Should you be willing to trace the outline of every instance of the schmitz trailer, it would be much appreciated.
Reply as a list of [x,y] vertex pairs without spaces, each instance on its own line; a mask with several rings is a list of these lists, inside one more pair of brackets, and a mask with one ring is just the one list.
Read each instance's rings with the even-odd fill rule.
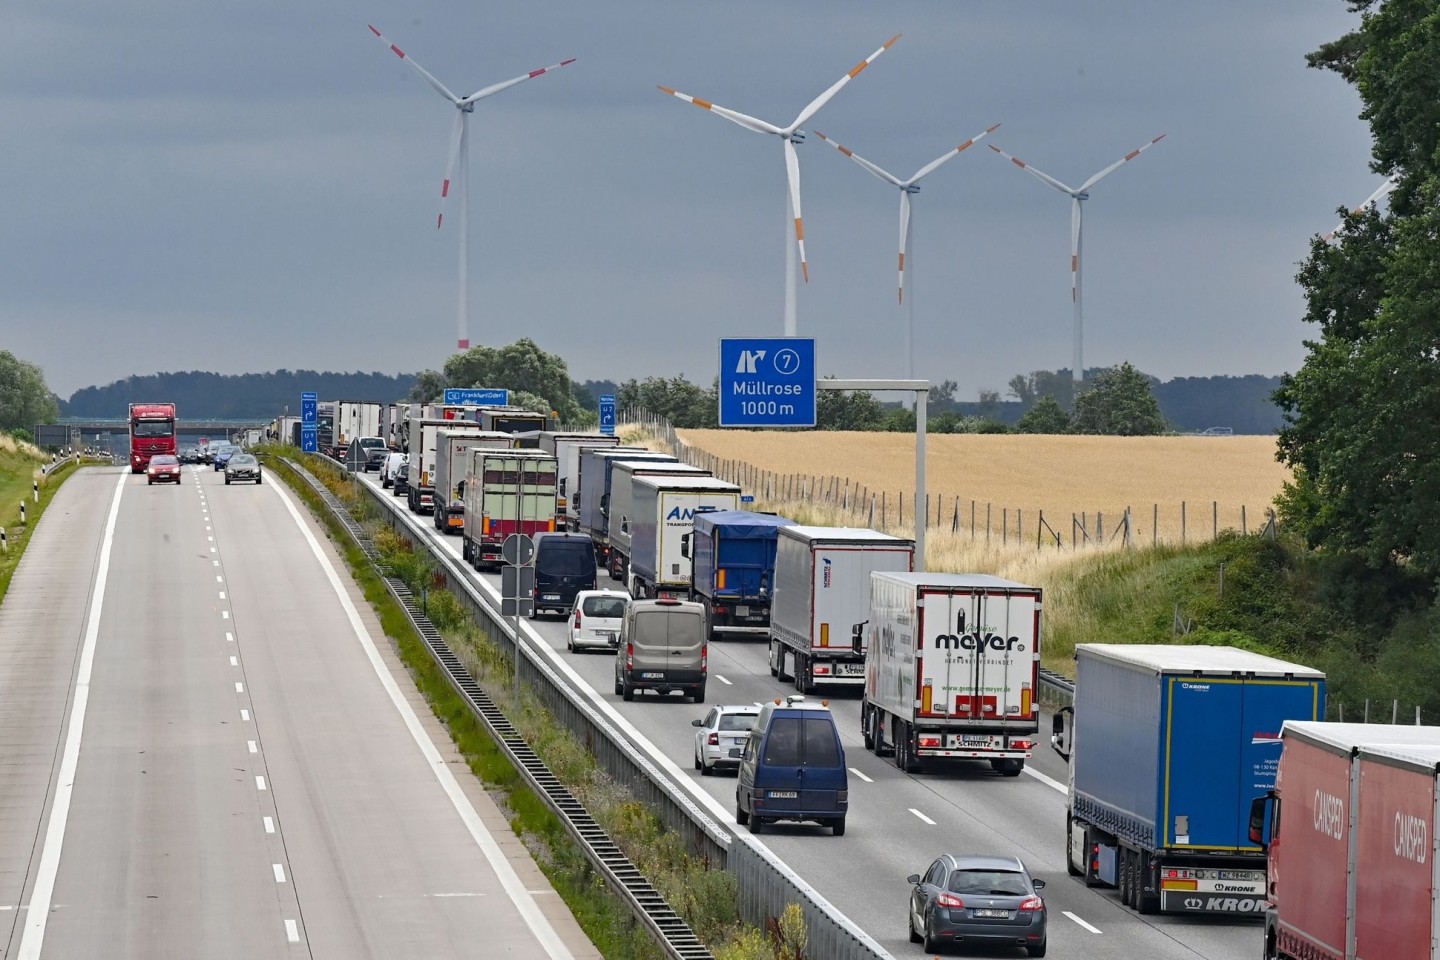
[[1440,743],[1440,727],[1286,721],[1282,731],[1282,753],[1274,791],[1252,802],[1250,840],[1267,846],[1269,878],[1263,956],[1268,960],[1354,960],[1358,957],[1436,957],[1431,944],[1433,913],[1434,776]]
[[434,499],[437,439],[439,431],[446,430],[452,438],[464,435],[478,436],[487,433],[478,424],[461,420],[431,419],[411,419],[410,423],[409,458],[409,485],[407,500],[410,511],[418,513],[430,513],[434,506]]
[[633,451],[616,447],[589,449],[582,452],[581,495],[582,493],[580,531],[590,536],[595,546],[597,564],[607,569],[613,578],[619,578],[611,556],[608,538],[609,510],[613,463],[624,460],[677,463],[677,458],[668,454],[646,450]]
[[629,561],[631,553],[631,524],[627,522],[637,513],[636,490],[632,484],[636,477],[673,476],[687,476],[710,477],[709,471],[679,462],[652,460],[631,460],[620,459],[607,462],[611,478],[608,486],[608,497],[604,511],[606,519],[604,541],[608,550],[607,567],[610,579],[628,583]]
[[1266,865],[1264,850],[1248,836],[1252,801],[1273,788],[1280,760],[1280,732],[1286,720],[1317,720],[1325,715],[1325,675],[1307,667],[1235,648],[1187,645],[1082,644],[1076,647],[1077,671],[1073,706],[1056,712],[1053,746],[1069,763],[1066,828],[1068,870],[1091,886],[1117,886],[1122,904],[1146,914],[1161,912],[1259,917],[1265,909]]
[[798,526],[783,527],[778,533],[773,604],[771,612],[769,656],[770,672],[783,681],[793,681],[800,693],[809,693],[820,683],[861,687],[865,679],[865,650],[854,648],[853,627],[869,619],[870,575],[874,572],[909,572],[913,565],[914,542],[867,529]]
[[630,538],[627,585],[631,596],[637,598],[684,598],[688,592],[691,574],[690,564],[682,553],[684,537],[692,531],[695,513],[705,510],[735,510],[739,507],[740,487],[709,476],[679,475],[633,476],[633,513],[622,519],[612,513],[614,527],[623,527]]
[[470,468],[464,494],[465,514],[462,556],[477,569],[498,566],[502,561],[502,545],[510,534],[532,535],[556,530],[556,461],[552,455],[533,450],[476,448],[470,452]]
[[[1042,596],[1040,588],[981,574],[877,573],[870,574],[870,620],[862,632],[866,639],[864,696],[861,708],[861,727],[864,744],[879,756],[892,747],[897,768],[916,773],[928,762],[945,759],[987,759],[994,770],[1003,776],[1018,776],[1032,753],[1039,726],[1038,684],[1039,678]],[[853,642],[860,647],[863,638],[858,632]]]
[[711,639],[768,639],[779,527],[795,525],[795,521],[773,515],[740,510],[700,512],[694,516],[694,529],[688,541],[682,542],[682,555],[691,560],[692,572],[689,599],[702,603],[707,609]]
[[512,449],[515,444],[513,435],[494,432],[476,432],[463,428],[458,430],[448,427],[436,430],[433,496],[435,506],[432,512],[436,529],[446,533],[464,533],[464,509],[463,492],[470,465],[469,451],[481,447],[504,450]]

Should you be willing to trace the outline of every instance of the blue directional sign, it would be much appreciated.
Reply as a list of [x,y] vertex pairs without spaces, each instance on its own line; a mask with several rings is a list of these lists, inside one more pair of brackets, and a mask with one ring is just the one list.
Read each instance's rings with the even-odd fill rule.
[[719,426],[724,427],[813,427],[816,422],[816,376],[815,343],[814,338],[728,338],[720,340],[719,392]]
[[614,395],[602,395],[598,397],[599,415],[599,430],[601,434],[610,435],[615,434],[616,418],[616,399]]
[[304,452],[318,452],[318,428],[316,424],[312,423],[301,423],[301,450]]
[[314,392],[302,392],[301,397],[301,424],[316,424],[318,421],[317,410],[317,394]]
[[471,405],[475,406],[490,405],[507,405],[509,401],[509,389],[491,388],[446,388],[443,395],[443,403],[447,405]]

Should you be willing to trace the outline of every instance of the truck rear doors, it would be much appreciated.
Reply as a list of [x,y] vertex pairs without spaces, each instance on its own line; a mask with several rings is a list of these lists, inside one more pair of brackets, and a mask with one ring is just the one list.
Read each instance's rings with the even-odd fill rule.
[[[991,726],[1011,725],[1031,730],[1038,721],[1035,697],[1038,668],[1039,595],[1032,593],[976,591],[970,592],[921,592],[919,694],[921,716],[984,721]],[[962,736],[961,746],[991,747],[992,735],[977,732],[973,737]]]

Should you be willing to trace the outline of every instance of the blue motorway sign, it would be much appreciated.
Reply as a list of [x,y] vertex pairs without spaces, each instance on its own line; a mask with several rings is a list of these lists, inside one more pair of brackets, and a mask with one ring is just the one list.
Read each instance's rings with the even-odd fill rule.
[[616,418],[616,399],[614,395],[602,395],[598,397],[599,417],[599,430],[601,434],[611,435],[615,434]]
[[811,338],[732,338],[720,340],[719,395],[719,426],[724,427],[813,427],[816,422],[816,377],[815,340]]
[[301,420],[302,424],[313,424],[317,423],[317,394],[314,392],[302,392],[301,397]]
[[302,423],[301,428],[301,450],[304,452],[318,452],[318,428],[316,424],[312,423]]
[[447,405],[464,405],[471,406],[494,405],[507,405],[509,401],[509,389],[491,388],[446,388],[443,395],[443,403]]

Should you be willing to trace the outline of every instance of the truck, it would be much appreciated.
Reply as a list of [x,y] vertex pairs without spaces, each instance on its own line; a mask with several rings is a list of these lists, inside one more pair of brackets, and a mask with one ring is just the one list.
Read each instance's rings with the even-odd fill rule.
[[859,687],[865,683],[865,652],[863,640],[858,649],[853,642],[854,627],[869,619],[870,574],[878,571],[907,572],[913,569],[914,542],[869,529],[794,525],[778,530],[774,590],[769,633],[769,669],[781,682],[793,682],[800,693],[813,693],[818,683]]
[[177,419],[176,404],[167,402],[129,403],[128,418],[130,449],[130,467],[132,474],[145,472],[152,456],[162,454],[177,455]]
[[1170,913],[1259,917],[1264,911],[1266,860],[1261,845],[1251,840],[1248,827],[1252,801],[1274,788],[1280,760],[1281,730],[1287,720],[1319,720],[1325,715],[1325,675],[1308,667],[1234,647],[1194,645],[1079,644],[1076,649],[1074,702],[1055,713],[1052,745],[1068,763],[1066,842],[1068,871],[1091,887],[1117,887],[1121,903],[1143,914]]
[[1032,754],[1039,728],[1039,683],[1042,589],[989,575],[918,572],[872,572],[869,578],[869,617],[852,639],[857,650],[864,648],[864,690],[860,714],[862,740],[877,756],[892,751],[897,768],[918,773],[929,763],[983,759],[1001,776],[1017,777]]
[[437,436],[440,430],[449,430],[452,436],[463,434],[478,435],[486,432],[477,424],[460,420],[449,420],[441,418],[410,419],[409,458],[409,482],[407,501],[410,511],[421,514],[430,513],[434,507],[433,497],[435,478]]
[[363,401],[336,401],[335,406],[332,447],[332,455],[338,459],[343,459],[351,441],[358,438],[381,437],[380,424],[381,403],[377,402]]
[[557,510],[556,462],[554,456],[539,451],[477,447],[469,452],[470,464],[464,494],[465,507],[462,557],[478,570],[500,566],[502,560],[502,544],[510,534],[532,535],[555,530]]
[[435,528],[444,533],[464,533],[464,507],[463,494],[470,466],[469,451],[479,447],[507,450],[514,448],[514,437],[509,434],[469,430],[468,425],[458,428],[447,427],[436,430],[435,447],[435,467],[433,485],[433,498],[435,506],[432,512]]
[[511,405],[477,406],[469,416],[487,430],[510,433],[519,433],[553,429],[553,421],[546,414]]
[[795,525],[795,521],[777,515],[740,510],[736,511],[708,511],[695,513],[692,534],[682,541],[682,555],[691,561],[690,599],[706,606],[711,640],[768,638],[771,606],[774,590],[775,562],[779,527]]
[[617,447],[620,441],[615,436],[595,433],[548,431],[530,431],[517,434],[517,447],[539,449],[557,456],[559,486],[560,530],[578,530],[578,516],[572,517],[570,509],[572,492],[576,491],[575,483],[578,479],[579,454],[583,449]]
[[[317,452],[333,456],[335,445],[335,425],[336,401],[318,401],[317,406],[316,433],[316,446]],[[297,442],[297,446],[303,445]]]
[[605,519],[604,542],[608,549],[607,567],[610,578],[622,582],[628,582],[629,559],[631,551],[631,536],[629,524],[623,522],[636,513],[636,492],[632,481],[639,476],[684,475],[707,477],[711,475],[709,471],[674,460],[644,459],[640,460],[610,459],[607,464],[610,473],[609,492],[602,509]]
[[[1267,960],[1312,958],[1355,960],[1359,957],[1436,957],[1431,896],[1440,878],[1434,875],[1435,779],[1440,756],[1440,727],[1287,721],[1281,731],[1281,757],[1274,790],[1251,801],[1250,840],[1266,847],[1269,884],[1265,907],[1264,956]],[[1293,808],[1282,818],[1282,806]]]
[[683,598],[688,594],[691,573],[690,564],[682,554],[682,539],[692,531],[695,513],[705,510],[735,510],[739,507],[740,486],[706,475],[639,475],[632,478],[633,512],[623,516],[611,512],[612,532],[623,532],[629,539],[629,553],[626,559],[628,592],[636,599]]
[[661,452],[642,449],[636,450],[619,447],[589,449],[582,451],[580,485],[580,531],[590,536],[595,545],[597,564],[609,570],[612,576],[618,578],[614,568],[607,538],[609,497],[611,487],[613,462],[624,460],[641,460],[676,463],[678,458]]
[[[588,467],[591,487],[595,487],[594,477],[601,472],[602,461],[593,455],[599,452],[620,452],[637,454],[641,457],[655,456],[658,452],[639,446],[618,444],[613,446],[583,447],[574,452],[575,462],[575,471],[568,475],[567,492],[567,506],[571,530],[579,531],[587,529],[584,523],[583,493],[587,484],[586,473]],[[604,562],[597,552],[597,564],[603,566]],[[567,466],[562,462],[559,468],[564,472]],[[603,494],[595,493],[597,498]]]

